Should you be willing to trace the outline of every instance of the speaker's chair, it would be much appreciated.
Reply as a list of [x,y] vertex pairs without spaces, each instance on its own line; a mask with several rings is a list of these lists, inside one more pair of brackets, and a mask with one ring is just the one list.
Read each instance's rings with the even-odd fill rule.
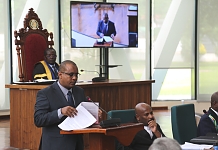
[[38,15],[34,12],[32,8],[30,8],[29,11],[24,19],[24,27],[20,29],[18,30],[20,31],[14,31],[15,42],[18,60],[19,78],[21,82],[28,81],[32,81],[33,79],[32,74],[34,67],[35,63],[39,61],[44,60],[44,50],[49,47],[52,47],[54,44],[53,37],[53,33],[48,33],[47,29],[43,29],[42,24]]

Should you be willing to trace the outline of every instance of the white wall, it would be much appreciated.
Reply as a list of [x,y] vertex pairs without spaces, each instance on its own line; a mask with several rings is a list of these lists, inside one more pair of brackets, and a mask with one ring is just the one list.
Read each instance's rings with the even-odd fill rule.
[[180,101],[152,101],[151,104],[152,108],[153,107],[168,106],[169,111],[170,110],[172,106],[184,104],[193,103],[195,106],[195,112],[198,113],[203,114],[203,109],[208,110],[210,106],[210,102],[201,102],[194,100],[185,100],[184,102]]

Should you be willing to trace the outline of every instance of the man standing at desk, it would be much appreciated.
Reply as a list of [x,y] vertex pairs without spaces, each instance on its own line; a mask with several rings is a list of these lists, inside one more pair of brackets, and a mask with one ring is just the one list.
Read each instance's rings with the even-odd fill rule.
[[116,31],[114,23],[111,21],[110,21],[107,13],[104,13],[103,21],[102,19],[98,24],[98,26],[96,34],[102,38],[104,36],[110,36],[114,41],[114,37],[116,36]]
[[62,62],[59,68],[58,77],[59,75],[59,80],[55,82],[51,85],[44,89],[40,90],[37,94],[34,117],[34,122],[37,127],[42,127],[42,134],[39,149],[42,150],[84,150],[83,141],[83,136],[80,134],[68,134],[64,135],[60,134],[60,130],[58,126],[62,121],[68,117],[73,117],[78,114],[76,108],[81,102],[86,101],[86,98],[83,89],[75,85],[77,81],[79,75],[77,65],[73,62],[69,60],[65,60],[67,61]]
[[202,116],[199,122],[197,130],[198,136],[204,136],[209,133],[218,133],[218,123],[217,125],[218,121],[218,92],[216,92],[212,94],[211,99],[211,106],[207,112]]

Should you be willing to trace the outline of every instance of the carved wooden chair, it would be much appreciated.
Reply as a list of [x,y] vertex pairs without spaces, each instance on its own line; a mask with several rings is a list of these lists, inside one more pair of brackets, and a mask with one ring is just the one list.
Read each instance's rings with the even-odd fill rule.
[[49,47],[52,47],[54,44],[53,38],[53,34],[52,32],[48,33],[47,29],[43,29],[41,21],[37,14],[34,12],[33,8],[30,8],[25,18],[24,19],[24,27],[20,29],[18,30],[20,31],[14,31],[15,42],[18,59],[18,63],[19,75],[20,82],[25,82],[34,80],[33,79],[32,74],[34,67],[35,63],[39,61],[44,60],[44,50]]

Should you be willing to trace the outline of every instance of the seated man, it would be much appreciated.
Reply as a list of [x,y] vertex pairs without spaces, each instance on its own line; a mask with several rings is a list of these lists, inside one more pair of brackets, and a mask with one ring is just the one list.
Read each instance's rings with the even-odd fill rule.
[[214,133],[214,134],[218,133],[218,123],[217,125],[218,121],[218,92],[216,92],[212,94],[211,99],[211,106],[207,112],[205,112],[205,113],[201,118],[198,125],[197,132],[198,136],[204,136],[209,133]]
[[56,63],[55,60],[56,62],[56,57],[57,57],[55,49],[51,48],[47,48],[44,52],[44,60],[39,62],[35,64],[33,72],[33,80],[42,79],[46,79],[50,80],[54,79],[58,79],[58,74],[59,64]]
[[160,137],[165,137],[165,136],[160,127],[159,124],[157,124],[154,116],[153,113],[151,106],[145,103],[138,103],[135,107],[136,118],[137,122],[145,124],[144,125],[144,130],[139,131],[135,136],[132,142],[129,146],[126,147],[118,143],[116,148],[118,149],[116,150],[148,150],[149,146],[150,147],[154,140]]

